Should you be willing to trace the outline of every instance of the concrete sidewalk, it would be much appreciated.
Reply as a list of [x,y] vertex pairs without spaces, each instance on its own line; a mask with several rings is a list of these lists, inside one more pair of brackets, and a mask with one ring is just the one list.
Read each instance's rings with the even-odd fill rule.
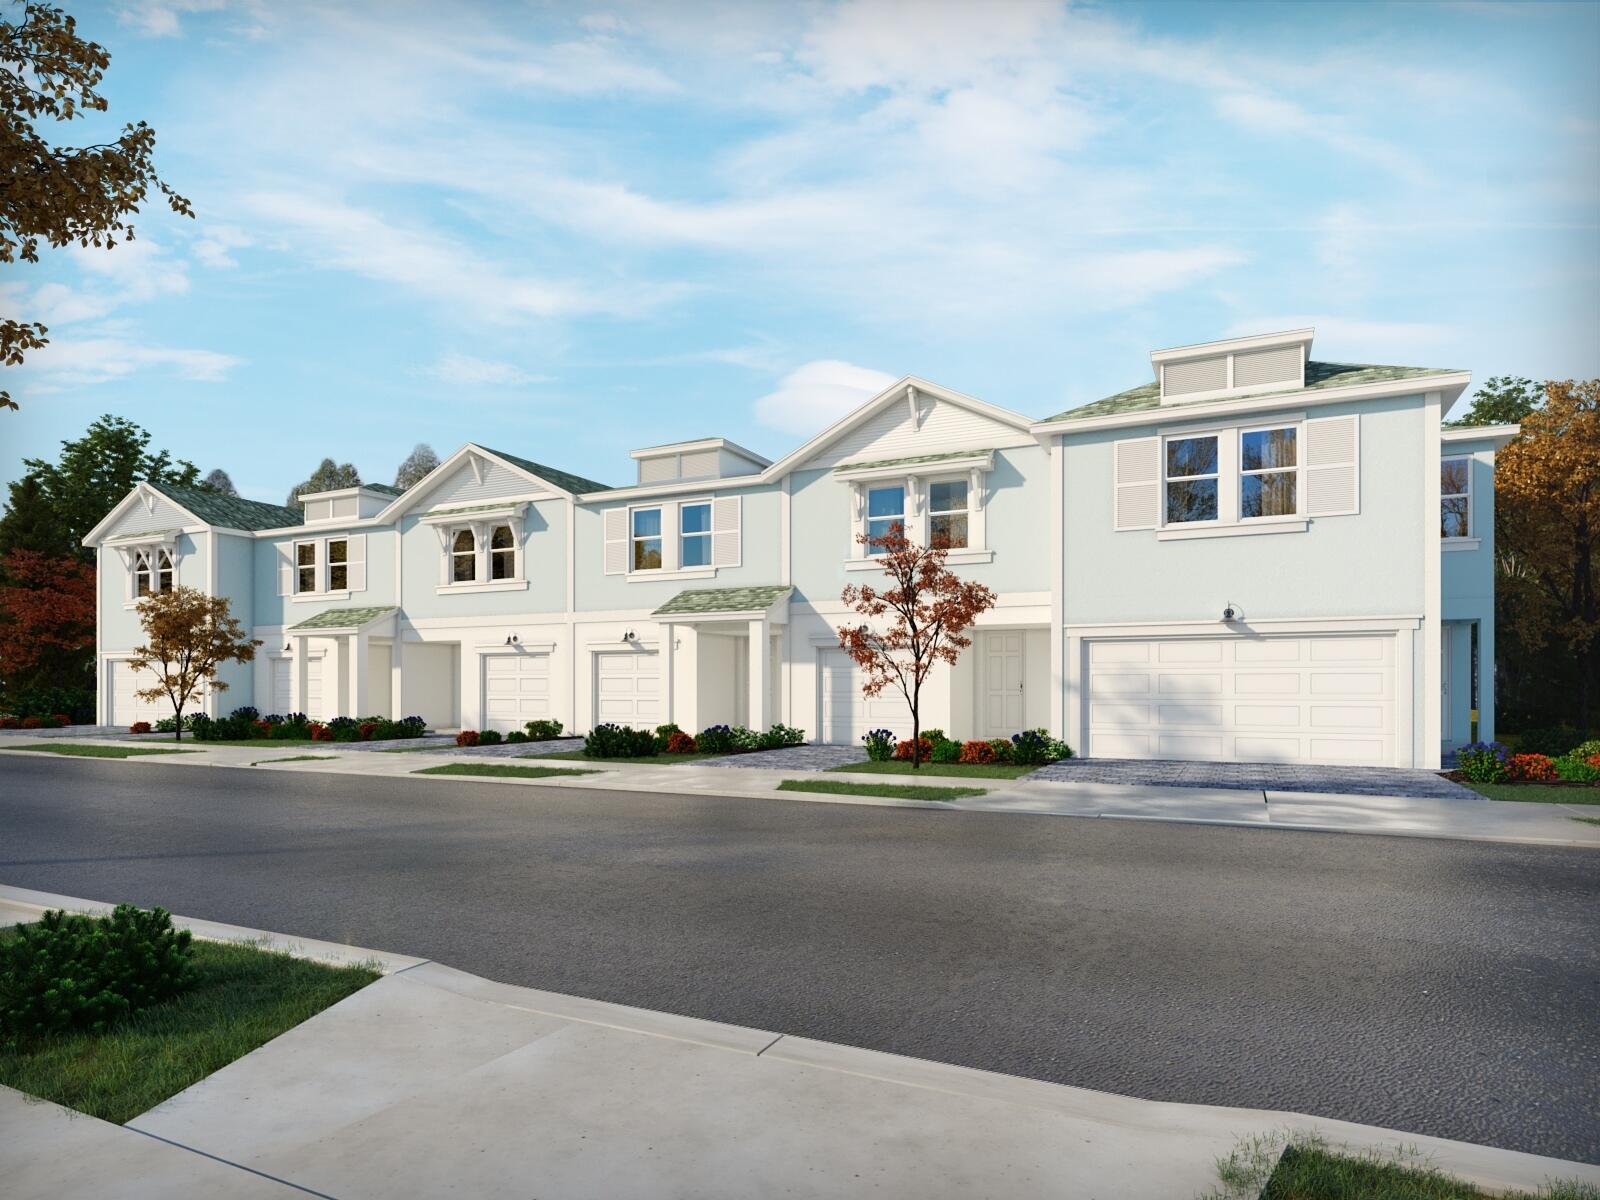
[[[1216,1183],[1215,1162],[1246,1136],[1273,1131],[1317,1131],[1332,1142],[1358,1148],[1414,1147],[1440,1168],[1489,1188],[1533,1187],[1555,1178],[1600,1182],[1598,1167],[1287,1113],[1144,1101],[490,982],[437,964],[321,944],[301,949],[339,961],[376,960],[386,977],[120,1128],[0,1091],[1,1144],[0,1173],[8,1197],[230,1195],[569,1197],[1037,1197],[1156,1198],[1195,1196]],[[104,908],[89,902],[0,887],[0,924],[32,919],[45,907]],[[176,919],[202,936],[247,937],[292,947],[294,939]]]
[[[586,774],[533,779],[460,776],[465,781],[523,786],[660,793],[993,812],[1162,821],[1600,848],[1600,826],[1577,818],[1600,818],[1600,806],[1491,801],[1474,795],[1463,799],[1442,799],[1032,780],[972,780],[932,776],[915,782],[903,776],[719,768],[645,760],[598,763],[568,759],[539,759],[531,749],[522,765],[581,770]],[[428,751],[341,753],[316,744],[263,742],[261,747],[211,747],[187,741],[183,747],[196,753],[133,757],[124,763],[195,767],[251,767],[257,770],[408,777],[423,767],[464,765],[474,759]],[[987,795],[948,802],[920,802],[878,797],[778,791],[779,783],[795,778],[890,784],[972,785],[987,788]],[[82,742],[127,744],[127,738],[81,738]],[[285,761],[303,755],[326,756],[307,761]],[[501,756],[484,761],[504,766],[509,760]],[[0,740],[0,753],[43,753],[12,751]],[[140,745],[171,748],[145,740]]]

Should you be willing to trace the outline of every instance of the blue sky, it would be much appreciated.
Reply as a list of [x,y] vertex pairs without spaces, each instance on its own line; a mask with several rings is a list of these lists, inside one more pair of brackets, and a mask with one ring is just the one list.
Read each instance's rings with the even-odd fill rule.
[[105,88],[114,121],[149,120],[164,176],[195,203],[195,222],[150,209],[134,244],[106,252],[66,250],[0,275],[0,312],[47,322],[54,345],[6,374],[23,412],[0,415],[0,479],[107,411],[139,421],[175,454],[228,470],[244,495],[277,501],[326,454],[354,461],[365,478],[385,483],[415,441],[446,454],[471,439],[619,484],[629,477],[631,447],[722,434],[776,458],[896,376],[914,373],[1037,417],[1148,380],[1151,348],[1314,324],[1316,357],[1564,378],[1600,373],[1600,90],[1600,4],[1126,4],[321,4],[132,0],[70,7],[113,57]]

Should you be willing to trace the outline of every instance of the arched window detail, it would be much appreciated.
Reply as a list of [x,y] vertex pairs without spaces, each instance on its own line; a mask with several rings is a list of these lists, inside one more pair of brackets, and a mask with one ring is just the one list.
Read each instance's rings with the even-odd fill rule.
[[492,532],[490,542],[491,571],[489,576],[494,580],[516,579],[516,544],[512,529],[509,525],[497,525]]
[[155,581],[156,590],[162,593],[169,593],[173,590],[174,582],[174,568],[173,561],[169,553],[164,550],[158,550],[156,554]]
[[136,599],[151,595],[152,587],[150,560],[147,552],[140,551],[135,555],[134,584],[134,595]]
[[452,543],[452,581],[458,583],[476,580],[476,547],[474,535],[471,529],[460,529],[454,536]]

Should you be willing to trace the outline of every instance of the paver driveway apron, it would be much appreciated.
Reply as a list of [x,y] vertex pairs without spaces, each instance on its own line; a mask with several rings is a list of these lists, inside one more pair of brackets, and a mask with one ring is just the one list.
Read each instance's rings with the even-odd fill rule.
[[1151,786],[1406,797],[1410,798],[1477,800],[1476,793],[1432,771],[1391,768],[1323,766],[1282,763],[1221,763],[1166,760],[1132,760],[1087,758],[1065,760],[1042,768],[1028,777],[1034,780]]

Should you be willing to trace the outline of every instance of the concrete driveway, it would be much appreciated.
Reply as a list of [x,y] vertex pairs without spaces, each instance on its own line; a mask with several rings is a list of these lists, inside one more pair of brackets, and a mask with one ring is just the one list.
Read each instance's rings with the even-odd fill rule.
[[1148,786],[1405,797],[1409,798],[1478,800],[1478,794],[1431,771],[1391,768],[1322,766],[1273,763],[1234,763],[1086,758],[1065,760],[1046,766],[1028,777],[1035,780]]

